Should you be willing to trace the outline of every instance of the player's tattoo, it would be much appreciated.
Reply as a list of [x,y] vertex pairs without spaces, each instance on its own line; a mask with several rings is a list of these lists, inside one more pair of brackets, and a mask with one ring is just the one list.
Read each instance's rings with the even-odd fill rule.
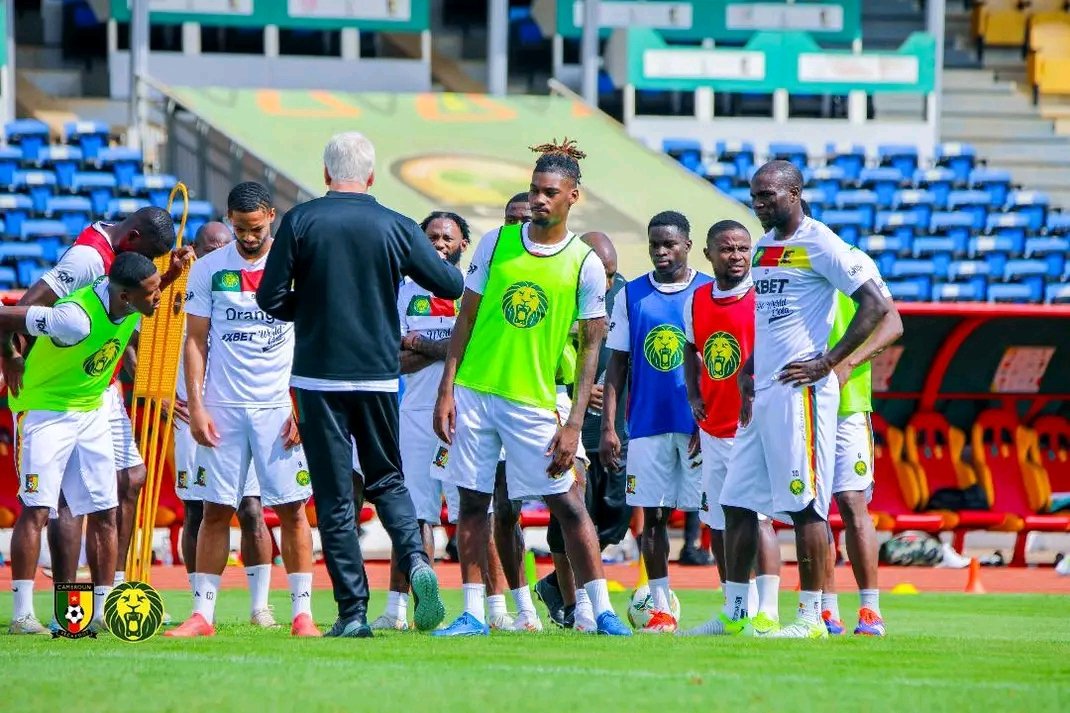
[[428,339],[421,335],[416,337],[413,343],[413,347],[414,351],[435,361],[444,361],[448,353],[450,338],[436,340]]
[[599,355],[606,330],[606,320],[600,317],[595,319],[579,320],[577,362],[572,408],[567,423],[578,428],[582,425],[596,376]]

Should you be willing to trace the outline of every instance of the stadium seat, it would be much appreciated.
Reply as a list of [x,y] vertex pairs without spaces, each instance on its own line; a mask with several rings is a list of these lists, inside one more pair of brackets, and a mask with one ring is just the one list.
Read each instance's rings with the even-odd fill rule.
[[1070,532],[1070,515],[1042,514],[1050,505],[1050,487],[1043,469],[1034,466],[1028,462],[1026,454],[1032,435],[1021,425],[1013,412],[997,409],[987,409],[979,414],[974,422],[971,441],[974,466],[979,479],[987,493],[991,507],[998,511],[1013,513],[1022,519],[1023,524],[1018,533],[1011,566],[1024,566],[1026,537],[1028,532]]
[[25,171],[16,171],[13,178],[13,186],[16,191],[27,193],[32,201],[35,213],[43,214],[46,210],[47,199],[55,194],[57,181],[55,172],[43,170],[27,170]]
[[897,236],[905,240],[911,240],[915,234],[918,227],[917,216],[912,212],[879,211],[876,216],[874,228],[877,233]]
[[842,168],[835,166],[826,166],[813,169],[811,173],[810,187],[823,191],[829,201],[834,202],[837,194],[841,189],[845,181],[845,174]]
[[1044,469],[1050,489],[1051,508],[1070,508],[1070,421],[1058,415],[1047,414],[1038,417],[1031,425],[1035,447],[1032,451],[1036,464]]
[[955,181],[959,184],[966,184],[970,173],[974,167],[976,159],[976,151],[972,145],[955,142],[948,142],[936,146],[936,166],[949,169],[953,172]]
[[72,192],[89,198],[92,204],[94,214],[101,215],[106,212],[109,201],[115,198],[117,182],[113,174],[101,172],[79,172],[74,175],[71,188]]
[[1050,213],[1046,222],[1046,232],[1050,235],[1066,235],[1070,234],[1070,213]]
[[[210,202],[201,200],[193,200],[189,202],[187,221],[183,237],[186,242],[192,241],[200,227],[215,217],[215,210]],[[179,222],[183,209],[182,205],[176,204],[172,209],[172,215],[175,221],[176,232],[179,228]]]
[[743,187],[732,188],[729,195],[735,200],[746,206],[750,206],[752,201],[749,188]]
[[970,240],[967,247],[967,256],[971,259],[983,259],[990,267],[990,275],[997,278],[1002,275],[1007,262],[1015,252],[1015,245],[1012,239],[1004,237],[981,236]]
[[736,165],[738,176],[746,176],[755,163],[755,154],[753,146],[750,142],[730,141],[718,141],[715,146],[716,160],[722,162],[730,162]]
[[771,142],[768,147],[769,160],[773,160],[778,159],[788,161],[794,165],[802,172],[807,166],[807,150],[804,144],[788,142]]
[[874,226],[878,200],[877,195],[871,190],[850,190],[840,192],[836,198],[836,204],[838,209],[855,209],[861,212],[864,217],[863,227],[867,231],[872,231]]
[[864,231],[868,231],[866,214],[860,210],[825,210],[822,216],[822,220],[832,231],[836,233],[846,242],[852,245],[856,245]]
[[44,259],[45,253],[40,244],[31,242],[0,242],[0,261],[31,259]]
[[22,153],[20,149],[10,146],[0,146],[0,187],[10,188],[13,182],[14,173],[18,168],[22,160]]
[[149,201],[138,198],[126,198],[124,199],[115,199],[109,200],[104,214],[107,220],[115,220],[125,218],[140,209],[150,205]]
[[1003,272],[1003,279],[1006,281],[1019,281],[1031,277],[1037,277],[1043,280],[1048,274],[1048,264],[1045,260],[1031,259],[1011,259],[1005,264]]
[[[729,163],[711,162],[702,167],[701,172],[703,176],[706,180],[724,193],[729,193],[732,189],[735,183],[738,173],[735,164]],[[165,204],[167,196],[164,196]]]
[[1064,238],[1048,237],[1028,238],[1024,243],[1023,257],[1033,259],[1043,259],[1047,261],[1049,269],[1048,276],[1056,279],[1061,276],[1065,268],[1067,257],[1070,252],[1070,240]]
[[132,183],[132,192],[135,196],[146,198],[152,205],[162,208],[166,208],[171,191],[177,183],[177,178],[171,175],[161,174],[155,174],[143,175],[139,174],[134,176]]
[[1000,169],[978,168],[969,173],[968,184],[970,189],[986,191],[990,198],[989,206],[998,209],[1005,205],[1011,186],[1011,175],[1009,171]]
[[5,134],[7,143],[11,145],[18,145],[22,153],[22,159],[26,162],[36,162],[40,148],[49,142],[49,129],[45,123],[36,119],[22,119],[9,122],[5,126]]
[[97,167],[103,170],[109,170],[114,174],[118,188],[125,190],[132,189],[134,175],[141,173],[143,158],[140,150],[127,147],[112,147],[110,148],[102,148],[95,159]]
[[894,197],[904,179],[900,171],[896,167],[887,166],[878,168],[863,169],[859,175],[858,183],[861,188],[873,191],[877,197],[877,203],[882,207],[891,208]]
[[64,138],[67,143],[79,146],[86,160],[95,160],[100,150],[108,145],[109,139],[109,133],[108,126],[102,122],[84,121],[67,122],[64,126]]
[[[860,238],[857,247],[875,259],[880,264],[886,257],[890,260],[886,263],[889,267],[896,257],[910,254],[911,247],[911,241],[892,235],[868,235]],[[888,272],[882,265],[881,270],[882,274]]]
[[911,250],[912,258],[931,258],[935,256],[943,256],[945,267],[952,257],[956,256],[957,246],[956,242],[951,238],[938,236],[920,236],[913,239]]
[[908,280],[886,280],[886,285],[894,300],[901,301],[928,301],[931,293],[931,289],[926,289],[927,279],[912,279]]
[[1013,213],[998,213],[987,216],[985,227],[985,232],[995,236],[1008,238],[1012,240],[1014,244],[1013,252],[1020,254],[1024,248],[1026,234],[1029,230],[1029,219],[1025,215]]
[[1027,14],[1017,0],[986,0],[986,3],[974,3],[972,22],[974,35],[976,39],[979,58],[984,47],[998,46],[1005,47],[1021,47],[1027,38],[1025,33]]
[[938,283],[933,286],[933,301],[950,302],[964,301],[966,302],[981,301],[985,300],[985,285],[974,282],[967,282],[963,283]]
[[55,172],[57,185],[61,189],[65,191],[69,190],[73,176],[83,161],[83,153],[79,148],[61,145],[43,146],[38,153],[37,164],[42,167],[51,169]]
[[702,147],[699,141],[692,139],[679,139],[665,138],[662,144],[662,150],[690,171],[698,173],[702,165]]
[[949,211],[969,215],[972,219],[971,230],[980,232],[985,226],[988,213],[989,197],[985,191],[965,190],[955,190],[948,193],[947,206]]
[[936,200],[935,196],[931,191],[914,189],[896,191],[893,197],[891,205],[892,209],[898,211],[911,211],[918,217],[918,226],[923,226],[927,228],[930,224]]
[[1030,302],[1039,301],[1039,297],[1035,295],[1036,290],[1033,289],[1031,285],[1023,284],[1010,284],[996,283],[989,286],[988,291],[988,302],[995,302],[1029,303]]
[[5,290],[12,289],[18,286],[17,274],[15,269],[11,267],[0,266],[0,288]]
[[887,144],[877,146],[878,159],[881,165],[891,167],[899,171],[903,179],[911,177],[918,168],[918,151],[916,146]]
[[50,198],[46,207],[46,215],[51,218],[63,221],[68,227],[70,234],[77,235],[85,226],[91,222],[93,212],[91,201],[83,196],[60,196]]
[[948,280],[957,284],[969,283],[973,285],[973,289],[983,297],[986,296],[987,290],[988,278],[992,273],[991,267],[987,261],[977,261],[957,260],[951,262],[948,267]]
[[822,217],[824,210],[829,206],[830,202],[825,191],[817,188],[807,188],[802,191],[801,197],[809,206],[813,218],[820,221]]
[[857,181],[862,170],[865,166],[866,160],[865,148],[860,145],[830,143],[826,144],[826,160],[828,165],[842,170],[845,178],[851,181]]
[[973,231],[974,218],[968,214],[949,212],[935,212],[930,223],[930,232],[934,234],[948,236],[964,249]]
[[954,186],[956,178],[954,172],[946,168],[932,168],[916,171],[914,175],[914,184],[916,188],[927,190],[933,194],[936,208],[942,209],[946,208],[948,197]]
[[11,238],[20,237],[22,223],[28,219],[33,209],[33,203],[29,197],[22,194],[0,194],[0,213],[2,211],[6,237]]
[[1045,302],[1049,304],[1070,304],[1070,284],[1064,283],[1052,283],[1045,286]]
[[64,222],[57,220],[45,220],[26,220],[21,225],[19,238],[24,241],[33,240],[50,237],[65,240],[69,238],[71,234]]
[[1046,194],[1038,191],[1012,191],[1008,197],[1007,206],[1008,210],[1028,216],[1029,229],[1034,232],[1039,232],[1044,225],[1050,200]]

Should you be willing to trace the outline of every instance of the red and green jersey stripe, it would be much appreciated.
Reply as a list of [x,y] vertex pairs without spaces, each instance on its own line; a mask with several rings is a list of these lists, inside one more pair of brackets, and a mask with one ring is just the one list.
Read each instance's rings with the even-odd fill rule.
[[263,270],[252,271],[242,269],[238,270],[220,270],[212,275],[212,292],[255,292],[259,287],[263,274]]

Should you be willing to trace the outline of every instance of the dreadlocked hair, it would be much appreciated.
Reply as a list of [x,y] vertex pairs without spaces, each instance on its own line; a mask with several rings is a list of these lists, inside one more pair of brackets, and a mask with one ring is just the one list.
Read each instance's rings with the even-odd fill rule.
[[557,173],[569,177],[579,186],[581,175],[578,161],[586,158],[586,153],[578,148],[576,141],[565,137],[559,144],[556,139],[551,142],[529,147],[534,152],[540,154],[535,166],[535,173]]

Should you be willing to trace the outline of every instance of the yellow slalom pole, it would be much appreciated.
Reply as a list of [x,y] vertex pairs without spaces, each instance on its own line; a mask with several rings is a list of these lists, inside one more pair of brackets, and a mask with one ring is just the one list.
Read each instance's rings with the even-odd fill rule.
[[[176,383],[185,327],[184,304],[188,274],[188,263],[179,277],[163,291],[159,308],[154,316],[143,320],[137,353],[138,362],[133,389],[136,437],[146,468],[146,481],[138,500],[134,533],[126,563],[127,580],[149,582],[151,568],[153,536],[163,475],[172,443],[172,431]],[[171,192],[167,208],[170,212],[177,195],[183,200],[183,210],[176,234],[176,250],[182,246],[189,209],[189,197],[187,187],[180,181]],[[170,268],[171,255],[165,255],[155,261],[161,275]]]

